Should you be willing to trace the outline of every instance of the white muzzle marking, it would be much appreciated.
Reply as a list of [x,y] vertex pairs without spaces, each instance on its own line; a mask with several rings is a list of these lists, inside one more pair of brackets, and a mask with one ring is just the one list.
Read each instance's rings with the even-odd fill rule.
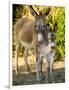
[[43,40],[43,36],[40,32],[38,35],[38,42],[42,42]]
[[51,47],[55,47],[56,45],[56,43],[55,42],[51,42],[50,45]]

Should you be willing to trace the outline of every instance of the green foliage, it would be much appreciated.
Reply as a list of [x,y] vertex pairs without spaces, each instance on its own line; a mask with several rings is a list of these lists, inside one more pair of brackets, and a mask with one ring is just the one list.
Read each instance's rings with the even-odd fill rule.
[[59,7],[60,10],[59,11],[55,18],[56,21],[58,25],[58,29],[56,33],[56,40],[57,50],[56,55],[56,59],[62,60],[63,59],[65,55],[64,56],[65,52],[65,11],[63,7]]

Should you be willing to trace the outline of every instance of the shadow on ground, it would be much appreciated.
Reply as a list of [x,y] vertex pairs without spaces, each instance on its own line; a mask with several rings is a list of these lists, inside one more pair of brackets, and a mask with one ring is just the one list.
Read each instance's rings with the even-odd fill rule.
[[[43,80],[42,80],[39,82],[37,81],[36,72],[23,73],[24,72],[23,69],[25,70],[25,68],[23,68],[23,69],[20,67],[20,71],[19,71],[19,74],[16,75],[15,72],[13,71],[13,85],[31,85],[31,84],[45,84],[46,82],[45,82],[45,74],[47,73],[45,71],[43,71]],[[53,71],[53,74],[54,74],[54,81],[55,83],[64,83],[65,82],[65,69],[64,68],[56,69]],[[51,83],[51,79],[50,78],[48,78],[48,83]],[[22,70],[21,69],[22,69]]]

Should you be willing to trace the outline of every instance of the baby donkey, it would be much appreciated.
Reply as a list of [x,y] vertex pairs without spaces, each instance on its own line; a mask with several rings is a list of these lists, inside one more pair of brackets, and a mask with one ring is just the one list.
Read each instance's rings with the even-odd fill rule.
[[36,62],[37,64],[37,80],[40,80],[38,81],[42,80],[42,62],[44,57],[46,61],[46,84],[48,81],[49,76],[48,78],[49,74],[51,77],[52,82],[54,82],[53,73],[53,66],[54,58],[56,50],[56,40],[55,42],[56,38],[56,33],[55,32],[57,29],[57,25],[55,22],[54,27],[55,28],[51,29],[49,22],[47,25],[46,23],[46,30],[43,30],[38,32],[38,41],[37,54]]

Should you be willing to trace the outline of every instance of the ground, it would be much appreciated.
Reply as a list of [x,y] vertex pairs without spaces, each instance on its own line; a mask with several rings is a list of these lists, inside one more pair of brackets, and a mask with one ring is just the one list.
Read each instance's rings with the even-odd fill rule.
[[[35,60],[34,61],[30,61],[32,60],[31,56],[29,62],[28,60],[29,66],[31,71],[27,72],[26,71],[26,66],[23,60],[23,58],[19,58],[19,71],[17,75],[15,73],[15,59],[13,59],[13,85],[25,85],[38,84],[45,84],[46,83],[45,80],[45,73],[46,75],[45,68],[46,64],[44,61],[43,63],[42,67],[43,65],[42,69],[43,67],[42,71],[43,69],[43,81],[42,79],[39,83],[37,80],[36,73],[36,67]],[[57,83],[64,83],[65,81],[65,74],[64,61],[57,61],[55,62],[54,63],[54,71],[53,69],[54,77],[54,82]],[[49,75],[48,82],[49,83],[51,83],[51,80]],[[32,58],[35,59],[34,57]],[[28,58],[29,60],[29,57]]]

